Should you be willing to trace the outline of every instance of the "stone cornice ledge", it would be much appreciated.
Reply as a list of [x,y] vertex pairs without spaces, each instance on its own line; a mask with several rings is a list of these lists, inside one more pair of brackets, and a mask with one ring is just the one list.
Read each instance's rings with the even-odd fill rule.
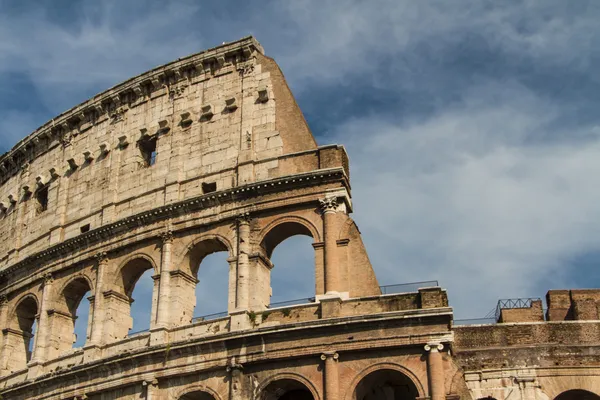
[[108,236],[116,235],[121,232],[138,228],[143,225],[179,216],[183,212],[191,212],[234,201],[279,191],[293,187],[304,186],[315,181],[325,182],[340,181],[347,187],[347,178],[342,167],[312,171],[307,173],[296,174],[248,184],[207,194],[182,201],[169,204],[136,214],[118,221],[100,227],[62,242],[30,256],[0,271],[0,278],[3,278],[21,268],[34,263],[38,264],[55,258],[61,254],[66,253],[83,246],[88,246],[103,240]]
[[[396,320],[409,320],[415,318],[437,318],[441,317],[450,320],[453,314],[452,307],[442,307],[440,308],[392,311],[366,315],[338,317],[286,324],[255,329],[223,333],[207,337],[200,337],[139,348],[129,351],[125,354],[119,354],[101,358],[66,369],[49,372],[30,380],[9,385],[3,388],[4,393],[21,389],[31,384],[40,384],[60,377],[64,378],[68,376],[99,367],[110,368],[110,365],[131,357],[149,357],[154,354],[164,354],[165,349],[168,345],[171,352],[182,348],[244,338],[261,337],[271,334],[309,329],[320,329],[324,327],[332,327],[345,326],[349,324],[362,324],[367,321],[374,322],[380,322]],[[424,343],[432,336],[436,336],[443,343],[454,343],[454,334],[449,330],[441,332],[430,332],[422,334],[413,334],[408,336],[419,344]],[[12,377],[8,376],[0,378],[0,384]]]

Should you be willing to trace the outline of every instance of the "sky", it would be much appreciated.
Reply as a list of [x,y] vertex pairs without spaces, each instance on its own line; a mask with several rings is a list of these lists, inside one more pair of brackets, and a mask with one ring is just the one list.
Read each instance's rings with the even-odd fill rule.
[[[437,279],[447,291],[457,319],[486,316],[500,298],[542,297],[549,288],[600,287],[600,186],[596,181],[600,171],[600,1],[529,0],[496,2],[480,0],[432,1],[393,0],[249,1],[65,1],[42,2],[0,0],[0,151],[4,151],[51,118],[123,80],[180,57],[253,34],[281,67],[319,144],[342,143],[350,154],[354,214],[381,285]],[[286,240],[275,252],[274,301],[313,296],[314,279],[309,275],[313,251],[307,238]],[[224,310],[223,303],[213,304],[207,300],[226,286],[226,265],[216,255],[201,268],[201,282],[221,282],[198,290],[199,309],[207,313]]]

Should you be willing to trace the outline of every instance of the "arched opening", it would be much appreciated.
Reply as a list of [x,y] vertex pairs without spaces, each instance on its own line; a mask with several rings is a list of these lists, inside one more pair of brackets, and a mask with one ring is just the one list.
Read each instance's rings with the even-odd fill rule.
[[5,331],[6,339],[6,350],[8,350],[9,358],[7,369],[11,371],[16,371],[25,368],[32,357],[34,345],[33,340],[37,325],[38,304],[33,296],[27,296],[19,302],[15,309],[9,330]]
[[195,320],[208,319],[218,317],[227,313],[229,306],[229,265],[228,261],[229,255],[229,249],[221,240],[214,238],[210,238],[196,243],[189,251],[187,259],[188,263],[189,273],[198,280],[193,289],[195,301],[191,304],[194,308],[192,314]]
[[91,293],[91,286],[85,278],[81,277],[73,280],[66,285],[62,291],[59,304],[60,308],[58,313],[54,313],[50,315],[53,331],[49,334],[53,336],[57,344],[58,354],[50,354],[49,356],[56,356],[66,352],[75,347],[81,347],[85,344],[89,334],[88,324],[90,309],[90,304],[88,298]]
[[263,391],[260,398],[262,400],[314,400],[314,397],[309,388],[302,383],[293,379],[282,379],[270,383]]
[[364,377],[359,383],[355,390],[355,400],[415,400],[418,396],[418,391],[412,380],[407,376],[401,372],[389,369],[381,369],[373,372]]
[[272,293],[270,301],[271,307],[284,306],[289,301],[307,302],[309,298],[313,298],[317,290],[316,285],[316,271],[317,256],[313,247],[314,238],[310,229],[298,222],[285,222],[276,226],[266,234],[261,244],[263,250],[274,266],[270,274],[270,282]]
[[208,393],[204,391],[195,391],[186,394],[179,398],[179,400],[216,400],[215,397]]
[[557,396],[554,400],[599,400],[600,396],[588,391],[579,389],[569,390],[562,393]]
[[134,333],[148,330],[153,319],[154,301],[153,297],[155,281],[153,280],[154,268],[153,264],[146,258],[140,257],[131,260],[121,268],[118,278],[119,286],[121,286],[122,293],[113,295],[106,299],[111,312],[119,315],[107,319],[113,324],[112,328],[115,338],[121,338]]

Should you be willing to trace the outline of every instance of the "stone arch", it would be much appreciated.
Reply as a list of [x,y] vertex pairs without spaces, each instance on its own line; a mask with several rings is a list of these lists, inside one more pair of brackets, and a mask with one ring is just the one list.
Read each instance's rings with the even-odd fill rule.
[[285,216],[275,220],[262,229],[259,238],[260,246],[267,256],[270,258],[275,247],[289,237],[300,234],[312,237],[314,242],[321,242],[321,237],[319,231],[312,222],[302,217],[296,216]]
[[223,263],[222,271],[217,268],[219,274],[227,286],[227,299],[220,312],[229,310],[231,303],[231,288],[235,286],[235,277],[231,272],[229,261],[234,255],[234,248],[229,238],[217,233],[202,233],[191,238],[186,245],[175,254],[173,265],[177,273],[171,276],[171,284],[179,289],[171,292],[171,308],[178,319],[173,321],[174,325],[179,326],[191,323],[197,303],[196,291],[202,268],[202,261],[211,254],[221,252],[226,252],[228,261]]
[[[133,328],[134,319],[131,314],[131,305],[134,300],[132,296],[134,289],[139,282],[139,280],[146,271],[151,270],[156,274],[158,270],[157,264],[152,257],[144,253],[139,252],[131,255],[121,262],[115,272],[114,283],[115,290],[110,290],[103,293],[104,298],[105,316],[104,328],[108,340],[116,340],[124,338],[128,336],[129,330]],[[156,313],[156,304],[155,297],[156,289],[154,286],[150,312],[150,326],[152,326]]]
[[390,371],[396,374],[396,378],[405,378],[407,383],[413,384],[415,390],[414,397],[425,397],[425,393],[424,386],[413,372],[407,368],[399,364],[386,362],[382,362],[374,364],[363,370],[352,380],[350,385],[347,386],[349,389],[343,398],[346,400],[364,400],[361,398],[357,397],[357,390],[361,390],[360,385],[368,378],[374,374]]
[[[91,279],[85,274],[77,274],[66,281],[62,286],[57,293],[56,309],[49,317],[51,321],[52,331],[48,333],[50,338],[51,352],[54,350],[56,354],[48,354],[52,358],[65,353],[71,350],[76,340],[74,330],[77,317],[77,310],[86,293],[90,292],[93,293],[94,286]],[[86,332],[86,338],[89,334],[89,327],[90,319],[89,317]]]
[[570,389],[572,390],[567,390],[561,393],[555,397],[555,400],[600,400],[600,396],[590,391],[582,389]]
[[210,233],[212,234],[204,234],[194,238],[185,248],[185,250],[179,256],[181,269],[192,276],[196,276],[198,272],[198,268],[202,260],[208,255],[218,251],[227,251],[230,257],[234,257],[234,249],[229,239],[228,239],[222,235]]
[[9,329],[5,329],[3,333],[5,337],[4,347],[3,351],[7,354],[6,360],[7,364],[5,368],[10,371],[15,371],[25,368],[32,357],[31,345],[34,338],[34,325],[38,320],[40,309],[40,303],[36,295],[32,293],[27,293],[20,297],[16,302],[9,319]]
[[[307,255],[312,253],[314,260],[312,265],[313,275],[313,288],[308,296],[302,293],[302,297],[312,297],[314,295],[322,294],[321,283],[324,282],[323,259],[323,247],[314,245],[321,241],[319,230],[313,223],[304,217],[296,216],[284,216],[273,221],[263,228],[259,236],[260,253],[265,255],[269,262],[265,263],[264,276],[267,295],[263,300],[264,304],[271,304],[271,295],[279,293],[276,289],[276,285],[272,285],[272,271],[273,267],[277,268],[271,261],[274,249],[284,241],[294,236],[300,235],[312,238],[313,244],[313,248],[308,250]],[[306,285],[301,286],[308,287],[308,282],[305,282]],[[308,278],[308,275],[303,275],[304,278]],[[300,298],[300,293],[295,296]],[[291,300],[288,298],[279,300]],[[274,273],[277,274],[279,270]]]
[[[314,400],[320,400],[321,398],[316,388],[312,382],[301,374],[290,372],[280,373],[270,377],[259,384],[254,393],[254,400],[278,400],[285,396],[287,392],[298,390],[303,390],[308,391]],[[294,400],[292,396],[289,400]],[[302,399],[300,396],[298,399]]]
[[154,273],[158,275],[159,271],[156,261],[152,257],[144,253],[138,252],[129,256],[122,261],[116,271],[115,278],[115,286],[122,290],[122,294],[131,297],[131,293],[141,275],[149,269],[153,269]]
[[221,398],[216,391],[210,388],[203,385],[191,385],[193,386],[188,386],[176,392],[174,398],[178,400],[221,400]]

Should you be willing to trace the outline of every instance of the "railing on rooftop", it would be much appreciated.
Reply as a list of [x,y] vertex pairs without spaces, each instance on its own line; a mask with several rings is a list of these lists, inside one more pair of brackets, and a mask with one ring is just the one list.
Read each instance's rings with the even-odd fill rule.
[[[428,287],[435,287],[440,285],[436,279],[431,281],[424,281],[407,283],[390,285],[380,286],[380,290],[383,295],[388,294],[394,294],[414,292],[418,291],[419,288]],[[281,308],[314,303],[316,301],[315,297],[309,297],[272,303],[267,306],[267,309]],[[192,318],[192,323],[207,321],[226,317],[229,315],[227,311],[220,312]],[[135,336],[149,331],[149,329],[145,329],[128,333],[128,337]]]
[[315,301],[315,297],[310,297],[312,298],[306,298],[291,300],[272,303],[266,307],[270,309],[275,308],[292,306],[305,304],[314,303]]
[[150,329],[148,328],[144,329],[131,332],[128,333],[128,337],[131,337],[139,335],[150,331]]
[[192,319],[192,323],[200,322],[205,321],[217,319],[226,317],[230,314],[226,311],[223,312],[215,313],[202,316],[196,317]]
[[394,294],[401,293],[416,292],[419,288],[428,287],[435,287],[440,285],[436,279],[431,281],[424,281],[408,283],[390,285],[380,286],[381,294]]
[[453,320],[453,324],[455,326],[461,326],[491,324],[496,324],[497,322],[496,318],[492,317],[487,318],[486,317],[482,318],[462,319]]
[[495,314],[496,321],[499,321],[501,314],[501,309],[506,309],[531,308],[532,302],[537,301],[541,301],[541,298],[516,298],[512,299],[499,299],[496,307]]

